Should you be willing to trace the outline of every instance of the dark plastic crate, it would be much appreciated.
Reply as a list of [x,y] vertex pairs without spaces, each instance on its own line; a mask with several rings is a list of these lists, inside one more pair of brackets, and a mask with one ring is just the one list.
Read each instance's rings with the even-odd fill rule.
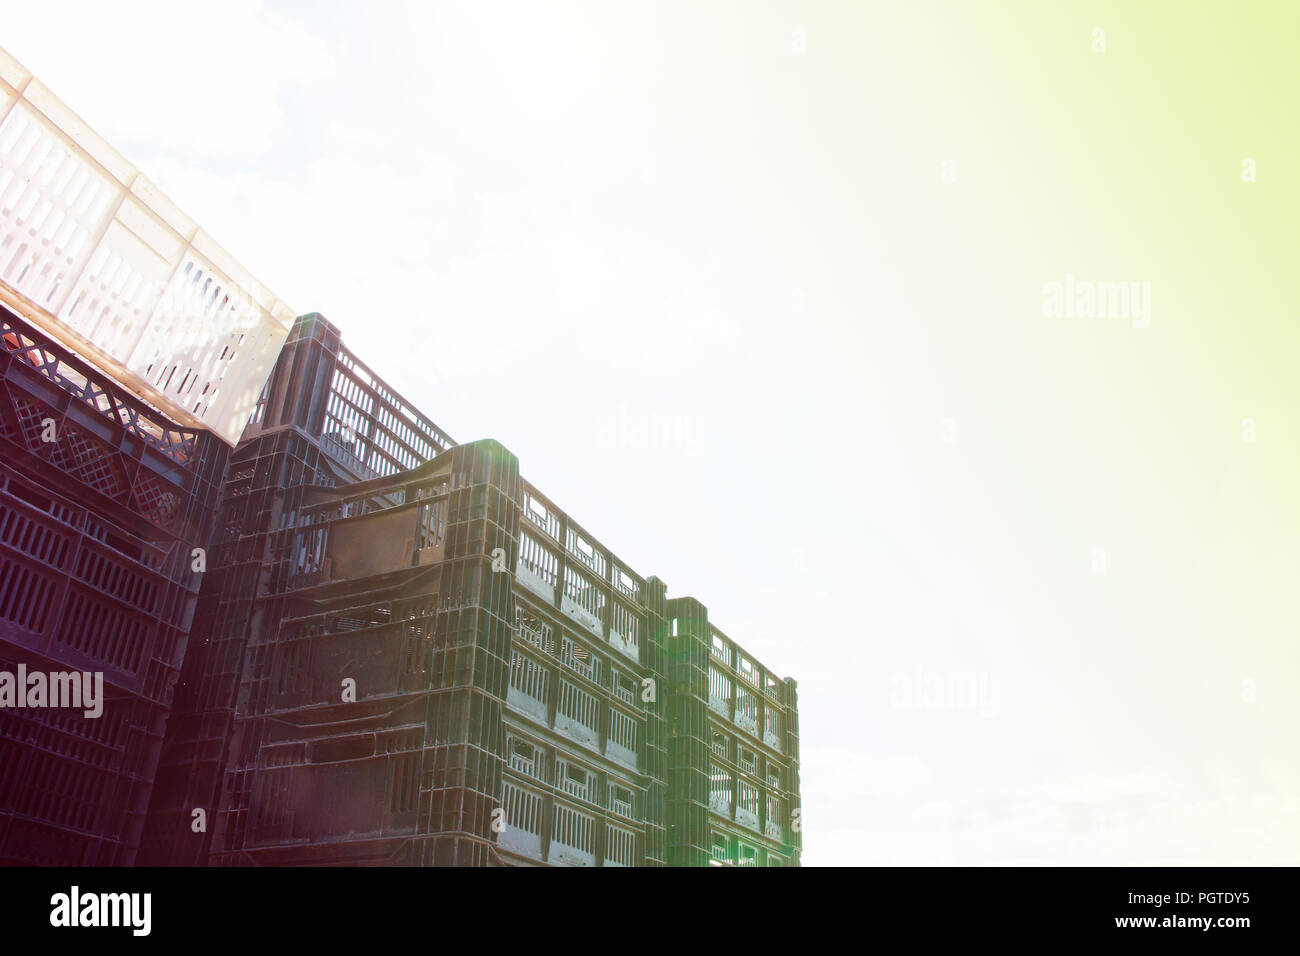
[[[618,865],[799,864],[799,835],[789,824],[798,800],[797,705],[793,681],[778,681],[727,638],[729,680],[746,680],[760,696],[710,708],[711,628],[706,608],[691,599],[667,600],[663,581],[641,577],[519,474],[516,458],[493,441],[458,446],[344,349],[334,328],[314,314],[298,321],[230,463],[200,599],[153,800],[142,861],[161,864],[264,865]],[[714,734],[729,733],[730,807],[714,806]],[[362,697],[345,704],[338,694],[342,677],[355,678]],[[195,808],[205,810],[207,831],[190,827]],[[738,812],[739,795],[755,803],[755,813]]]
[[[0,860],[17,863],[129,864],[135,860],[200,582],[192,567],[192,551],[208,541],[230,449],[208,433],[180,428],[9,311],[0,308],[0,660],[43,672],[103,672],[105,703],[101,718],[51,707],[0,711]],[[43,441],[48,423],[54,424],[54,442]]]

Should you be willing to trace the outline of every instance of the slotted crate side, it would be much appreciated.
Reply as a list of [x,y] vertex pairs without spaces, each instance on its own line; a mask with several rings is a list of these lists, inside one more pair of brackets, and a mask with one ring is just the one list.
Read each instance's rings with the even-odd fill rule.
[[[492,443],[454,449],[451,466],[457,491],[448,496],[447,556],[432,577],[414,562],[401,577],[345,580],[315,587],[311,601],[331,609],[303,616],[308,605],[288,590],[284,599],[267,601],[262,627],[249,641],[242,669],[233,736],[238,742],[225,773],[220,817],[212,844],[212,861],[218,865],[253,860],[299,863],[389,858],[396,852],[440,859],[445,849],[412,850],[412,838],[427,843],[424,833],[458,833],[462,850],[468,841],[491,846],[491,815],[500,781],[501,700],[505,691],[510,587],[488,571],[490,548],[507,544],[509,509],[501,502],[512,492],[513,459]],[[377,751],[379,739],[407,722],[417,716],[421,745],[408,749],[409,759]],[[370,664],[356,663],[357,703],[343,702],[338,693],[340,665],[369,658]],[[299,803],[294,794],[338,787],[348,795],[318,806]],[[289,742],[286,733],[308,749],[285,764],[267,765]],[[346,754],[353,758],[347,781],[324,755]],[[412,647],[411,614],[422,609],[418,638],[429,650]],[[288,721],[305,729],[285,731],[286,714],[312,715]],[[326,726],[350,720],[346,734]],[[456,851],[452,859],[484,859]],[[448,847],[444,839],[428,845]]]
[[[81,712],[52,708],[0,709],[0,863],[24,865],[130,865],[135,862],[166,721],[165,707],[105,685],[102,717],[90,721]],[[50,666],[49,660],[25,656],[11,648],[0,650],[0,669],[12,670],[21,662],[30,668]]]
[[[657,865],[663,863],[663,785],[660,730],[661,680],[652,643],[642,651],[649,666],[637,666],[624,658],[621,650],[597,640],[583,625],[515,581],[516,616],[506,727],[514,742],[535,756],[519,763],[511,750],[513,788],[501,795],[508,828],[497,840],[515,863],[579,865]],[[551,841],[557,802],[549,787],[560,787],[574,812],[591,818],[580,847]],[[617,813],[610,786],[625,786],[637,794],[634,814]],[[636,759],[629,764],[626,750],[614,746],[621,726],[635,727]],[[640,633],[654,635],[657,615],[647,608]],[[589,732],[577,718],[582,702],[593,709]],[[572,786],[575,772],[585,781],[579,790]],[[653,690],[654,700],[641,700],[644,693]],[[621,683],[631,676],[633,690]],[[641,682],[643,675],[651,680],[649,688]],[[625,831],[635,836],[630,845]],[[655,591],[652,579],[646,589]]]
[[[146,865],[197,865],[205,861],[216,808],[216,796],[229,753],[235,699],[253,602],[243,595],[254,593],[261,573],[260,563],[211,570],[195,619],[195,629],[174,700],[174,708],[160,762],[141,862]],[[193,830],[195,809],[204,811],[207,830]]]
[[[12,459],[28,462],[28,469],[69,489],[104,517],[128,527],[138,524],[137,534],[154,540],[171,537],[199,544],[206,540],[230,452],[212,433],[183,428],[124,391],[117,383],[0,304],[0,432],[12,445]],[[165,570],[176,580],[189,579],[188,559]]]
[[[184,431],[5,308],[0,311],[0,565],[0,653],[41,670],[103,672],[105,699],[99,719],[50,708],[28,712],[4,739],[5,753],[0,761],[28,783],[8,786],[1,801],[0,857],[28,863],[128,864],[135,861],[175,682],[183,661],[200,576],[192,570],[191,550],[207,540],[228,448],[212,435]],[[39,431],[52,422],[55,441],[43,441]]]
[[[311,381],[329,382],[339,351],[336,332],[320,316],[308,316],[296,324],[293,337],[265,394],[260,414],[232,460],[209,567],[217,571],[205,584],[195,637],[196,649],[182,681],[183,692],[178,706],[184,718],[169,737],[163,767],[167,776],[155,799],[153,814],[159,836],[149,859],[175,858],[179,853],[186,863],[208,858],[208,835],[186,836],[193,807],[209,808],[211,818],[221,813],[223,776],[243,759],[239,748],[253,747],[256,730],[246,726],[236,733],[240,686],[250,648],[265,640],[266,627],[274,628],[286,604],[278,597],[289,590],[289,567],[298,515],[307,490],[361,477],[341,468],[338,456],[327,456],[309,436],[323,413],[324,398],[312,395]],[[169,843],[162,834],[179,833]]]
[[799,809],[797,755],[797,699],[794,680],[779,680],[709,622],[707,609],[691,598],[668,600],[665,660],[670,691],[669,792],[670,860],[677,865],[799,865],[800,833],[793,828],[794,810]]
[[98,524],[84,509],[78,509],[5,466],[0,464],[0,620],[7,623],[7,641],[77,670],[102,671],[108,683],[166,706],[184,655],[187,620],[194,597],[187,589],[90,536]]
[[0,299],[176,418],[213,430],[232,446],[237,442],[295,314],[205,234],[13,58],[0,49],[0,287]]
[[295,426],[312,439],[353,480],[387,477],[415,468],[455,445],[450,436],[380,378],[343,345],[337,329],[317,312],[298,317],[264,391],[260,395],[244,439],[248,440],[280,427]]
[[[370,419],[349,421],[360,435],[382,436],[382,417],[410,423],[429,449],[439,450],[453,443],[440,429],[414,410],[343,348],[337,330],[317,313],[299,317],[254,408],[243,440],[234,454],[224,488],[224,506],[216,526],[194,634],[177,701],[178,719],[169,733],[151,815],[149,861],[195,863],[208,860],[214,828],[225,832],[226,823],[213,820],[227,804],[222,789],[231,787],[237,805],[249,774],[225,772],[243,759],[240,748],[255,748],[255,728],[245,727],[236,735],[237,700],[250,641],[262,641],[267,627],[275,627],[284,604],[278,596],[287,591],[293,536],[305,490],[365,478],[386,466],[374,456],[386,451],[377,440],[369,464],[327,440],[330,404],[368,392],[372,402]],[[208,833],[192,835],[189,818],[195,806],[208,809]],[[228,815],[241,822],[247,813],[237,808]],[[237,851],[213,862],[241,859]]]
[[[503,828],[497,835],[497,845],[508,862],[518,865],[631,866],[658,865],[662,862],[654,853],[655,831],[662,826],[662,816],[650,790],[659,783],[602,760],[595,751],[572,746],[548,734],[544,727],[516,713],[506,714],[506,759],[499,808]],[[560,825],[567,826],[567,832],[556,832]]]
[[[288,499],[300,498],[302,485],[312,485],[322,473],[323,455],[298,435],[282,431],[242,443],[232,456],[221,509],[217,518],[189,648],[176,695],[175,708],[162,755],[142,861],[151,865],[197,865],[207,862],[220,803],[223,776],[233,757],[236,704],[247,645],[266,618],[264,611],[277,565],[265,562],[275,535],[268,527]],[[207,829],[196,833],[192,825],[195,809],[204,810]]]
[[[61,599],[42,614],[44,636],[64,649],[55,655],[100,666],[124,687],[165,702],[171,673],[179,669],[199,581],[191,552],[208,539],[228,449],[208,434],[181,435],[180,430],[13,315],[3,311],[3,351],[0,355],[0,406],[0,445],[8,445],[4,499],[6,515],[0,535],[9,534],[11,572],[41,580],[25,590],[29,603],[56,581]],[[52,428],[51,442],[32,432]],[[36,429],[22,427],[24,419],[35,419]]]

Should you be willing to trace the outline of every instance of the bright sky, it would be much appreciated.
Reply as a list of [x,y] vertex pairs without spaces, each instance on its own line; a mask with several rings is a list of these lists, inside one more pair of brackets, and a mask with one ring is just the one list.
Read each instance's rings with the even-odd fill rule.
[[[1163,597],[1134,590],[1126,612],[1073,614],[1096,594],[1091,531],[1062,532],[1042,516],[1089,506],[1095,484],[1029,401],[1057,370],[1033,371],[994,313],[984,271],[964,250],[995,242],[974,213],[957,225],[946,214],[939,172],[943,156],[987,152],[969,130],[1002,114],[977,88],[947,107],[970,126],[918,123],[927,78],[946,78],[944,50],[917,51],[929,27],[895,10],[910,39],[867,30],[851,44],[828,9],[766,4],[572,3],[114,2],[0,1],[0,42],[296,311],[326,314],[356,354],[459,441],[495,437],[519,456],[524,473],[632,567],[704,602],[715,624],[775,671],[800,681],[806,864],[1295,862],[1297,802],[1293,771],[1161,748],[1172,717],[1143,698],[1145,657],[1109,673],[1089,655],[1092,639],[1123,647],[1129,629],[1159,630]],[[1036,266],[1022,279],[1031,313],[1045,272]],[[1021,439],[1057,458],[1026,466]],[[1024,426],[1018,437],[1000,430],[1010,415]]]

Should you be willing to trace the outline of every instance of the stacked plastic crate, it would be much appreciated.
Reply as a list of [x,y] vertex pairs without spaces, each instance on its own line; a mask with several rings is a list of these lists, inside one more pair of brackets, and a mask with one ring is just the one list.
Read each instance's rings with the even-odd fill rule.
[[796,681],[777,678],[709,622],[707,608],[693,598],[680,598],[667,602],[666,677],[670,689],[669,750],[668,859],[673,866],[798,866],[802,847],[799,789],[799,738]]
[[498,847],[510,861],[585,866],[663,865],[664,861],[665,751],[663,715],[666,703],[662,672],[664,585],[656,579],[640,577],[531,485],[523,481],[518,502],[519,548],[514,570],[515,625],[506,713],[506,759]]
[[[668,601],[664,582],[640,575],[520,475],[515,457],[495,442],[455,443],[344,348],[334,327],[315,314],[297,322],[232,460],[200,610],[154,799],[146,860],[160,863],[625,865],[798,864],[798,726],[794,682],[779,680],[709,625],[706,608],[689,598]],[[715,780],[719,765],[729,774],[725,801]],[[711,699],[720,666],[730,689]],[[191,826],[197,810],[212,826]]]
[[709,626],[706,608],[690,599],[667,600],[664,582],[639,575],[520,475],[515,457],[491,440],[460,446],[368,369],[319,315],[294,315],[3,50],[0,57],[0,673],[103,673],[103,714],[41,706],[0,706],[0,861],[59,863],[350,863],[628,865],[797,862],[798,737],[795,692]]
[[135,859],[175,684],[184,656],[201,575],[199,556],[208,540],[229,448],[209,432],[185,429],[156,412],[9,311],[0,306],[0,632],[0,672],[103,674],[102,713],[44,705],[0,709],[0,862],[126,865]]
[[[269,706],[262,696],[283,618],[310,617],[317,608],[301,589],[311,578],[301,570],[310,554],[299,551],[306,524],[320,521],[318,505],[338,488],[378,476],[393,476],[453,446],[451,438],[402,399],[342,345],[337,329],[315,313],[297,320],[272,374],[258,398],[243,440],[232,455],[205,583],[195,621],[193,645],[177,691],[177,712],[164,749],[142,860],[158,864],[192,864],[240,859],[231,849],[243,846],[238,809],[226,814],[223,793],[234,793],[235,807],[246,792],[251,771],[234,769],[258,754],[257,742],[244,737],[258,716],[246,708]],[[293,645],[295,629],[311,631],[308,622],[286,627],[283,637]]]
[[707,731],[708,735],[710,831],[708,841],[710,861],[738,865],[796,865],[801,848],[799,790],[799,743],[797,719],[797,688],[794,680],[776,678],[717,628],[708,628],[709,641]]
[[[162,863],[396,863],[638,865],[664,863],[664,739],[659,638],[663,630],[663,584],[637,575],[519,477],[517,460],[493,441],[457,446],[342,347],[335,329],[317,315],[298,321],[232,461],[208,578],[155,796],[147,860]],[[205,832],[191,826],[197,809],[213,823]],[[537,567],[552,567],[553,587],[538,582]]]
[[183,661],[226,461],[288,330],[290,312],[22,66],[0,49],[0,541],[0,684],[70,688],[103,685],[103,699],[90,708],[63,707],[75,697],[0,694],[0,861],[127,864],[136,858],[177,674]]

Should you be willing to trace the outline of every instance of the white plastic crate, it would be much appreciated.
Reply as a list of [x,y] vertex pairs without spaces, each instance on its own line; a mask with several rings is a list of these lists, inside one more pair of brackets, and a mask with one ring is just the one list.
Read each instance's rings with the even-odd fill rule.
[[255,279],[4,50],[0,49],[0,296],[22,314],[179,422],[212,430],[232,445],[238,440],[297,314]]

